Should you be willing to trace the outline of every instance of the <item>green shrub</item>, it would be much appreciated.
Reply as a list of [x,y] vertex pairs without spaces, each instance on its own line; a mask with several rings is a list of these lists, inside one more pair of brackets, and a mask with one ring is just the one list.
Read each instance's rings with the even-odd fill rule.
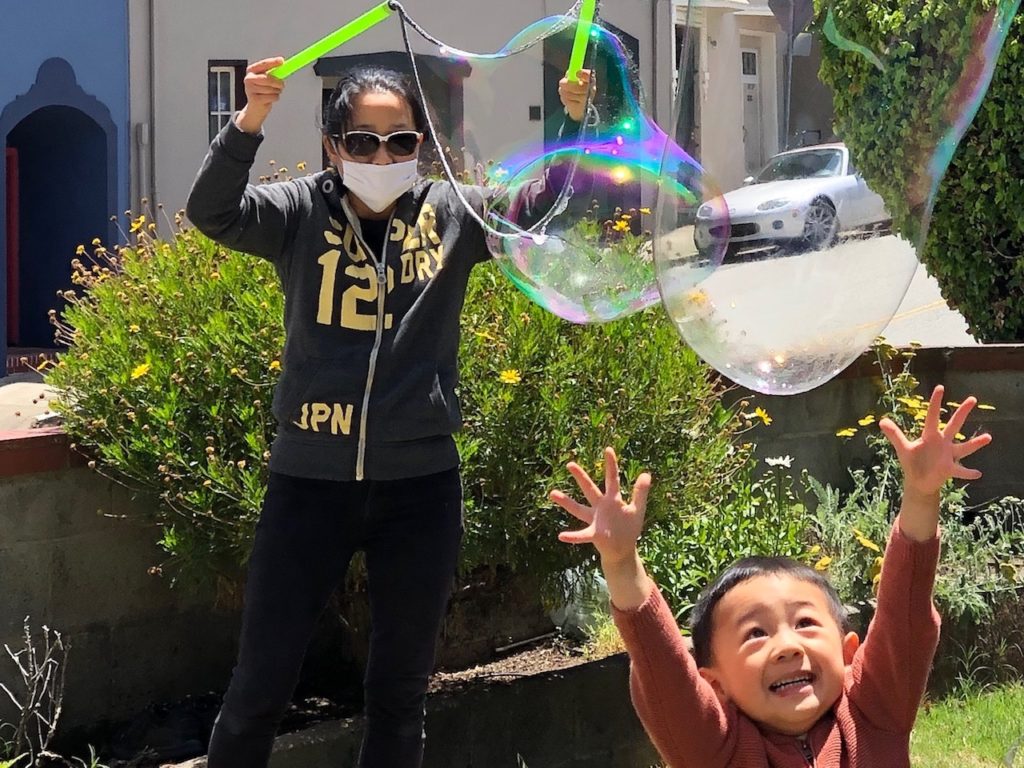
[[[976,68],[979,60],[969,61],[968,52],[983,55],[980,39],[964,32],[977,25],[980,15],[998,5],[996,0],[972,0],[968,3],[933,0],[893,3],[865,3],[860,0],[818,1],[819,17],[831,6],[841,35],[882,55],[887,70],[881,73],[865,57],[825,45],[820,77],[834,92],[835,130],[849,145],[869,185],[882,196],[893,216],[894,228],[915,243],[930,184],[919,172],[935,154],[939,138],[948,126],[947,101],[962,103],[966,94],[948,95],[960,73]],[[938,195],[927,239],[920,257],[940,286],[944,297],[961,311],[974,335],[984,341],[1014,341],[1024,339],[1024,304],[1018,300],[1024,287],[1024,218],[1016,214],[1024,205],[1024,135],[1019,129],[1024,102],[1019,86],[1024,76],[1024,16],[1014,18],[987,96],[955,155]]]
[[679,620],[685,623],[701,591],[735,560],[754,555],[783,556],[806,561],[813,555],[808,528],[807,512],[795,493],[789,456],[766,460],[770,466],[759,480],[754,474],[755,466],[749,462],[733,477],[727,494],[715,509],[694,509],[692,514],[680,514],[671,526],[660,526],[647,530],[640,542],[641,554],[649,572],[656,582]]
[[722,407],[720,381],[681,341],[662,311],[654,309],[612,323],[583,326],[569,324],[534,306],[492,267],[476,270],[467,296],[461,356],[465,429],[458,437],[464,464],[467,511],[466,566],[499,563],[548,575],[549,596],[567,592],[571,573],[582,573],[595,563],[593,547],[569,547],[557,540],[557,531],[577,522],[547,500],[551,488],[573,491],[575,485],[564,465],[574,459],[598,478],[603,474],[603,446],[612,444],[619,454],[622,473],[631,484],[642,470],[652,471],[655,481],[649,502],[649,527],[674,538],[682,520],[717,513],[731,493],[731,487],[750,461],[750,446],[735,439],[748,426],[740,411]]
[[134,489],[160,497],[162,503],[150,510],[161,531],[160,545],[172,556],[174,576],[183,571],[198,577],[220,576],[232,581],[247,556],[263,495],[274,423],[270,414],[271,390],[279,375],[279,352],[283,347],[283,299],[271,265],[260,260],[225,251],[191,228],[166,241],[155,238],[142,216],[133,223],[134,245],[113,255],[97,242],[90,257],[80,248],[73,279],[82,289],[57,322],[57,337],[70,345],[46,379],[63,393],[57,405],[69,434],[92,460],[91,465]]
[[[111,254],[95,243],[90,267],[76,262],[76,282],[83,289],[58,321],[58,335],[71,346],[47,377],[63,393],[59,406],[69,433],[100,471],[162,500],[151,511],[174,578],[219,576],[231,587],[247,557],[267,475],[267,450],[275,428],[269,410],[283,342],[281,294],[271,266],[258,259],[227,251],[190,228],[165,241],[155,238],[144,220],[135,220],[132,246]],[[464,568],[503,567],[535,575],[552,598],[568,588],[571,575],[593,560],[592,548],[572,548],[557,541],[557,532],[573,522],[546,499],[552,487],[570,488],[566,461],[594,462],[608,443],[623,456],[623,470],[631,479],[646,468],[658,479],[651,501],[651,526],[670,529],[679,522],[720,508],[749,460],[750,447],[734,439],[747,425],[738,408],[724,408],[718,379],[681,342],[663,313],[654,310],[609,325],[573,326],[536,307],[490,265],[476,269],[467,298],[463,327],[461,394],[467,426],[457,437],[463,458],[467,509]]]

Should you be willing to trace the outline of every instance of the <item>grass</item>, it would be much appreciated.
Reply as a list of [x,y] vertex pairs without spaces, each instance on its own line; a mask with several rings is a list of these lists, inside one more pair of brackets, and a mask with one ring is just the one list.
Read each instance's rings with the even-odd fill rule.
[[916,768],[1024,768],[1024,682],[962,698],[950,698],[926,706],[919,715],[911,742],[912,764]]

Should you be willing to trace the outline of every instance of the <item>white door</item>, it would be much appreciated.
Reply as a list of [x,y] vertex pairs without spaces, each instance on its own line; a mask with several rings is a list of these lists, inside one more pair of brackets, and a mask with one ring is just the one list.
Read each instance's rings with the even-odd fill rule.
[[741,50],[741,70],[743,103],[743,127],[745,164],[747,175],[754,174],[762,168],[765,162],[763,147],[763,113],[761,93],[759,50],[746,48]]

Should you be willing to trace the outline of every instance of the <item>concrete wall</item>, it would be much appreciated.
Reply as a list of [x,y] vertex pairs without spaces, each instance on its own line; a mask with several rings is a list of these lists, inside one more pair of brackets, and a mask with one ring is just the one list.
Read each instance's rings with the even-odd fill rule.
[[[561,670],[499,681],[477,680],[453,690],[428,695],[424,768],[522,768],[523,763],[531,768],[640,768],[661,764],[632,707],[628,693],[628,658],[623,654]],[[321,723],[305,730],[277,738],[269,768],[308,768],[312,766],[348,766],[356,764],[362,735],[361,717]],[[205,757],[179,764],[178,768],[206,768]]]
[[[219,688],[227,679],[234,659],[238,614],[214,610],[212,596],[169,589],[166,581],[148,574],[148,569],[162,561],[154,530],[103,515],[137,517],[144,503],[132,500],[126,491],[85,468],[79,467],[0,478],[0,643],[21,649],[23,620],[27,615],[36,634],[44,624],[60,631],[72,642],[67,669],[65,709],[61,723],[66,728],[134,715],[149,703]],[[0,662],[0,681],[15,689],[16,670],[4,654]],[[0,701],[0,723],[13,721],[12,705],[5,696]],[[0,456],[12,461],[9,451]]]
[[[254,61],[272,55],[289,56],[365,11],[372,4],[353,1],[308,0],[287,4],[248,0],[218,0],[216,13],[202,0],[177,0],[170,4],[144,0],[132,7],[132,110],[134,191],[154,197],[171,210],[183,207],[192,181],[208,145],[206,68],[209,59]],[[445,0],[409,0],[403,5],[428,31],[454,47],[477,52],[498,51],[514,34],[536,20],[566,11],[572,4],[566,0],[527,0],[515,3],[456,3]],[[290,168],[304,160],[312,170],[319,167],[321,154],[317,123],[323,80],[308,67],[289,78],[286,90],[266,126],[266,138],[253,171],[264,174],[271,159]],[[529,121],[529,106],[543,104],[542,72],[523,65],[495,74],[490,90],[467,95],[467,110],[488,116],[486,138],[478,149],[481,157],[493,156],[496,149],[541,138],[543,123]],[[672,30],[667,0],[607,0],[601,7],[602,17],[640,40],[642,85],[666,116],[670,107]],[[336,55],[404,50],[398,19],[394,16],[345,45]],[[149,133],[149,145],[141,145],[138,132]],[[657,83],[654,76],[656,59],[660,68]],[[150,16],[154,38],[149,42]]]
[[[27,615],[36,634],[44,624],[62,632],[71,642],[62,730],[134,717],[148,704],[173,702],[187,695],[224,691],[235,657],[241,617],[237,606],[219,605],[213,592],[187,592],[148,572],[167,558],[155,544],[159,532],[138,522],[156,500],[145,497],[135,499],[126,489],[86,468],[59,429],[0,433],[0,645],[22,648],[22,625]],[[494,648],[552,631],[553,627],[535,588],[524,581],[478,575],[460,586],[451,604],[438,651],[440,668],[465,668],[490,658]],[[358,686],[368,641],[369,613],[366,593],[354,592],[343,602],[336,598],[322,616],[310,646],[299,687],[299,695],[336,697]],[[17,671],[0,649],[0,682],[14,686]],[[13,720],[12,705],[0,695],[0,723]]]
[[[974,410],[964,434],[988,430],[993,436],[993,444],[965,462],[983,471],[985,477],[969,485],[970,500],[975,504],[1005,496],[1024,497],[1024,347],[1013,345],[988,345],[971,348],[934,348],[920,350],[911,370],[921,383],[920,392],[927,396],[936,384],[944,384],[948,400],[960,401],[972,393],[983,403],[996,407],[994,411]],[[767,396],[738,389],[733,396],[751,399],[751,410],[756,404],[765,408],[774,420],[769,427],[759,427],[749,435],[762,457],[792,455],[794,473],[804,469],[817,479],[843,488],[849,485],[849,468],[863,466],[869,457],[863,439],[864,426],[853,439],[839,439],[836,431],[855,425],[861,417],[876,412],[881,383],[872,353],[867,353],[839,377],[807,393],[796,396]]]

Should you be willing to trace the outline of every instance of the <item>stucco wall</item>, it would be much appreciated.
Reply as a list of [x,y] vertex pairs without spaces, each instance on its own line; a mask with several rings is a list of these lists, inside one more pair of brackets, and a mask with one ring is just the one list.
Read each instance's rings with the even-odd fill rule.
[[[154,29],[155,117],[147,116],[147,90],[133,84],[133,125],[152,119],[157,197],[170,210],[181,208],[208,144],[206,66],[213,59],[253,61],[271,55],[289,56],[371,7],[368,2],[309,0],[285,5],[261,0],[219,0],[216,14],[201,0],[177,0],[173,3],[155,3]],[[569,0],[527,0],[515,3],[450,2],[446,0],[409,0],[403,4],[411,16],[448,45],[482,53],[501,49],[515,33],[534,21],[569,9]],[[266,125],[266,137],[253,171],[264,174],[271,159],[292,169],[299,160],[318,168],[321,156],[317,120],[323,82],[309,66],[288,79],[285,93]],[[639,40],[643,86],[652,102],[667,114],[670,98],[672,29],[670,23],[656,23],[659,11],[665,22],[671,17],[664,0],[607,0],[601,7],[602,17]],[[540,139],[543,123],[529,121],[529,105],[543,105],[542,72],[520,66],[494,78],[491,90],[467,94],[467,109],[485,109],[490,116],[491,146],[480,145],[481,156],[493,155],[493,148]],[[404,49],[397,16],[391,18],[342,47],[335,56]],[[146,77],[145,18],[148,6],[142,2],[133,15],[133,79]],[[654,56],[661,55],[659,82],[654,82]],[[657,51],[653,40],[659,35]]]

